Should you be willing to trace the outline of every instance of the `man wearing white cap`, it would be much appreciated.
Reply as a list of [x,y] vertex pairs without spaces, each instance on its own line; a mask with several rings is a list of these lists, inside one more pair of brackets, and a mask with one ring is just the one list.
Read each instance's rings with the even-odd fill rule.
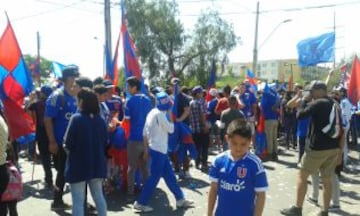
[[141,193],[134,205],[134,210],[142,212],[149,212],[154,211],[152,207],[148,206],[148,203],[161,177],[163,177],[167,185],[176,198],[176,208],[193,206],[193,201],[186,200],[183,192],[177,184],[176,177],[167,154],[168,148],[168,134],[174,132],[174,123],[170,117],[171,115],[170,110],[172,106],[172,102],[169,97],[165,92],[156,93],[156,98],[157,106],[148,113],[143,131],[144,143],[144,160],[148,159],[148,155],[150,152],[151,160],[151,172],[150,176],[147,180]]

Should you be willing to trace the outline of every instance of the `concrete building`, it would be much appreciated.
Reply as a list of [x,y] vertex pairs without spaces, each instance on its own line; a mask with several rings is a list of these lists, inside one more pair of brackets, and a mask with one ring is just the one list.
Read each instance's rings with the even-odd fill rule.
[[[299,66],[298,68],[297,59],[283,59],[279,60],[269,60],[259,61],[257,66],[257,70],[255,72],[256,77],[261,79],[270,81],[277,80],[281,82],[287,82],[292,74],[294,82],[298,80],[304,80],[305,78],[309,79],[311,77],[306,75],[304,79],[301,74],[303,70]],[[252,69],[252,62],[247,62],[245,63],[231,63],[228,68],[232,68],[232,74],[235,76],[246,77],[246,68]],[[308,73],[311,74],[311,72]]]

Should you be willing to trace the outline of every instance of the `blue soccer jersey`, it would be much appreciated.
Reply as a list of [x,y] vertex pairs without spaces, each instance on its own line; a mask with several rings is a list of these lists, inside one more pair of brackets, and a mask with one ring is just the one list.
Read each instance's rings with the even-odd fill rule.
[[76,98],[70,95],[62,88],[55,91],[50,95],[46,102],[45,117],[53,118],[53,129],[55,138],[58,145],[61,146],[63,145],[63,138],[68,125],[69,121],[71,117],[77,110],[77,105]]
[[257,102],[255,95],[249,91],[246,91],[245,93],[240,96],[240,98],[241,102],[245,105],[244,108],[242,108],[243,113],[245,114],[246,118],[253,117],[254,115],[253,108],[253,104],[256,104],[256,100]]
[[268,184],[265,171],[261,161],[258,157],[251,153],[247,153],[243,158],[237,161],[233,161],[230,151],[226,151],[216,157],[211,166],[209,174],[211,182],[217,182],[218,186],[217,197],[218,195],[218,201],[215,213],[216,216],[250,216],[254,215],[255,201],[256,192],[262,192],[268,190]]
[[151,100],[145,95],[143,94],[136,94],[129,99],[126,104],[125,113],[124,119],[129,119],[130,123],[130,131],[129,140],[134,141],[143,141],[143,130],[145,123],[146,117],[152,108]]
[[111,113],[112,112],[118,112],[118,118],[121,122],[122,120],[124,115],[123,108],[123,104],[122,100],[119,96],[115,95],[112,95],[112,98],[108,100],[105,102]]

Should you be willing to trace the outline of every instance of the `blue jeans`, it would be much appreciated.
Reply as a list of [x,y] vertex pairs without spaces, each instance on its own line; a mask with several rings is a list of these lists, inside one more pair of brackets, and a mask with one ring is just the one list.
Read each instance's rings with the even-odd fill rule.
[[140,205],[147,205],[161,177],[163,177],[167,186],[174,195],[176,200],[180,200],[184,198],[184,195],[177,183],[175,175],[169,159],[167,155],[150,149],[151,162],[151,166],[150,175],[146,182],[142,191],[137,201]]
[[[75,216],[83,216],[84,214],[85,191],[86,187],[86,181],[81,181],[83,182],[79,182],[70,184],[71,188],[72,202],[73,203],[72,210],[72,215]],[[102,183],[103,179],[102,179],[96,178],[98,179],[93,179],[87,182],[89,186],[91,194],[95,203],[98,214],[98,216],[106,216],[107,212],[107,206],[103,193],[102,187]]]

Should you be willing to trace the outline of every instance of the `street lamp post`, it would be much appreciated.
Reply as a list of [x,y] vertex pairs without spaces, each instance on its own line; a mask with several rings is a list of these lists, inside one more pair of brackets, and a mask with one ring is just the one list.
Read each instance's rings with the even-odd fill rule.
[[256,17],[255,30],[254,42],[253,57],[253,62],[252,69],[255,74],[257,74],[257,69],[258,55],[258,51],[272,35],[283,23],[291,22],[293,20],[289,19],[286,19],[279,23],[270,33],[261,44],[258,49],[257,42],[258,44],[258,32],[259,14],[259,0],[257,3]]

